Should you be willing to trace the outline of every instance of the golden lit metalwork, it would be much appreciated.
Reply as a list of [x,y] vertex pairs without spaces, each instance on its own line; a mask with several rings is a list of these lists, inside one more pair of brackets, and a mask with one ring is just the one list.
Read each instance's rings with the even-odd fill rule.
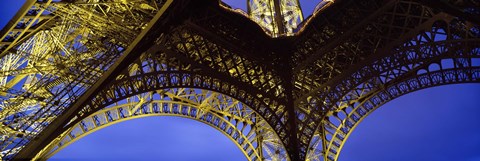
[[29,0],[1,32],[0,53],[0,156],[3,160],[24,159],[46,159],[71,143],[90,133],[121,121],[150,116],[174,116],[190,118],[207,124],[223,133],[240,148],[248,160],[337,161],[341,150],[352,131],[365,117],[388,101],[417,90],[447,84],[480,82],[480,35],[479,4],[473,1],[425,1],[397,0],[385,1],[367,0],[321,1],[310,18],[303,22],[298,0],[248,0],[248,16],[214,0],[197,1],[181,0],[117,0],[109,1],[95,0],[61,1],[45,0],[39,1]]
[[[17,14],[2,31],[2,41],[0,45],[2,59],[0,60],[1,72],[0,76],[1,82],[0,118],[2,118],[2,138],[1,143],[2,159],[17,152],[23,147],[21,141],[30,139],[40,131],[54,119],[53,112],[65,108],[58,102],[68,102],[72,101],[101,76],[104,71],[116,60],[126,44],[131,44],[133,40],[148,23],[164,3],[152,1],[145,1],[105,3],[93,2],[88,1],[72,3],[53,1],[30,1],[26,2]],[[102,64],[97,63],[98,60],[103,60]]]
[[300,5],[298,0],[247,0],[248,6],[248,13],[250,18],[261,26],[269,34],[273,37],[286,36],[292,36],[300,23],[303,21],[303,14],[301,10]]
[[[138,118],[153,116],[172,116],[188,118],[202,122],[220,131],[235,143],[249,161],[264,158],[270,160],[283,160],[287,157],[284,148],[275,133],[265,120],[248,107],[246,107],[240,102],[220,93],[205,90],[180,88],[180,89],[160,90],[142,94],[128,98],[96,112],[85,118],[70,128],[52,142],[42,152],[38,154],[37,158],[49,158],[62,149],[70,144],[87,135],[101,129],[120,122]],[[279,154],[275,154],[275,152],[283,152]]]

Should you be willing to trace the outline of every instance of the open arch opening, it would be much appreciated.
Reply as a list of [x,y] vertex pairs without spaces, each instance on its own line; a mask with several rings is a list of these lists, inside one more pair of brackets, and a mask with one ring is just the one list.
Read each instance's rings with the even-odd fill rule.
[[[473,46],[469,49],[456,46],[463,43],[467,44],[473,42],[477,43],[478,40],[468,32],[462,33],[467,36],[459,36],[450,30],[459,31],[464,30],[455,27],[456,20],[449,23],[440,21],[434,23],[430,31],[425,33],[419,34],[416,38],[398,49],[391,55],[378,60],[383,60],[382,64],[390,64],[382,67],[374,65],[369,65],[353,74],[350,80],[340,83],[336,86],[334,99],[329,98],[326,102],[334,102],[335,110],[325,118],[312,139],[310,156],[316,159],[321,157],[324,160],[337,160],[343,146],[351,133],[360,122],[373,111],[387,102],[403,95],[422,89],[444,85],[466,83],[479,83],[478,75],[479,67],[476,62],[478,57],[478,46]],[[355,76],[361,76],[366,73],[361,70],[370,71],[375,71],[379,72],[373,76],[357,80]],[[325,138],[323,142],[319,141],[318,137]],[[432,40],[428,43],[424,43],[423,40]],[[398,64],[387,62],[403,62]],[[351,88],[342,88],[346,86]]]
[[177,117],[144,117],[146,118],[128,120],[103,129],[89,135],[66,147],[50,158],[52,160],[89,160],[93,159],[100,160],[183,160],[224,160],[243,161],[247,160],[241,151],[237,148],[235,144],[218,131],[203,123],[189,119]]
[[246,158],[251,161],[267,159],[276,160],[288,160],[287,153],[280,140],[273,129],[262,117],[248,106],[233,98],[213,91],[199,89],[179,88],[174,89],[158,90],[140,94],[117,102],[93,113],[72,125],[61,135],[53,141],[37,155],[37,158],[49,158],[62,149],[74,142],[96,131],[117,123],[138,118],[154,116],[173,116],[187,118],[201,122],[214,128],[222,133],[235,143],[237,147],[241,150]]
[[480,156],[477,151],[480,147],[480,102],[477,100],[480,95],[480,84],[463,84],[461,85],[450,85],[431,88],[418,91],[400,97],[389,102],[382,106],[370,115],[359,124],[349,138],[342,151],[339,160],[369,160],[373,161],[386,160],[400,160],[425,161],[434,160],[438,161],[455,160],[479,160]]

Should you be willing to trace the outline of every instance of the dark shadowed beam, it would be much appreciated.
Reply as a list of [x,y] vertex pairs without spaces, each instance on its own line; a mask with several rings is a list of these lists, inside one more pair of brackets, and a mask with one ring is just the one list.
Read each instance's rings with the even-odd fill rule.
[[[450,4],[445,0],[421,0],[420,2],[426,5],[444,12],[456,17],[458,17],[466,20],[467,21],[480,25],[480,15],[475,15],[461,10],[463,9],[459,7],[461,6],[455,6],[454,4]],[[478,11],[476,12],[480,12],[480,10],[480,6],[470,6],[476,8]]]
[[297,116],[296,112],[297,110],[294,104],[294,83],[292,75],[293,75],[292,70],[293,72],[292,60],[290,56],[291,51],[293,51],[292,44],[293,39],[286,37],[281,37],[274,40],[274,43],[277,44],[277,48],[273,48],[273,51],[277,54],[277,58],[276,63],[279,64],[275,66],[277,71],[283,71],[278,73],[280,77],[284,80],[283,85],[285,89],[286,96],[284,101],[286,106],[286,118],[287,120],[286,125],[286,129],[288,129],[288,137],[289,141],[286,146],[290,160],[293,161],[300,161],[306,159],[306,150],[308,147],[308,145],[302,144],[299,137],[298,132],[298,127]]
[[[147,27],[142,31],[124,53],[106,73],[90,88],[70,107],[49,124],[41,133],[36,136],[36,138],[27,143],[25,147],[12,159],[15,160],[29,160],[35,156],[42,148],[47,146],[48,144],[65,130],[64,127],[86,103],[99,93],[102,89],[105,86],[119,74],[141,54],[153,44],[158,35],[158,31],[166,26],[166,21],[158,21],[164,13],[171,14],[173,8],[177,7],[180,2],[176,3],[170,7],[173,1],[174,0],[167,0],[166,2],[151,21]],[[170,15],[166,15],[168,19]]]
[[[286,106],[286,111],[283,115],[286,119],[286,124],[287,136],[283,139],[288,139],[288,141],[283,141],[289,156],[290,160],[305,160],[305,150],[300,149],[306,149],[308,145],[300,144],[297,135],[297,126],[295,110],[293,104],[293,88],[291,80],[291,68],[292,70],[290,55],[292,40],[288,38],[270,39],[259,27],[250,20],[233,12],[227,12],[220,10],[216,6],[207,11],[214,12],[205,15],[199,14],[194,14],[199,18],[185,22],[186,25],[200,34],[220,45],[239,53],[239,57],[244,57],[264,67],[282,78],[282,84],[285,88],[285,98],[279,98],[269,97]],[[224,35],[223,30],[215,30],[215,24],[210,23],[225,23],[225,25],[236,29],[229,30],[228,35]],[[279,122],[266,119],[274,128],[276,125],[271,123]],[[219,14],[218,17],[209,16],[209,14]],[[178,58],[183,60],[188,61],[188,58]],[[202,17],[212,17],[210,20]],[[263,93],[261,90],[253,93]],[[190,60],[189,64],[196,64]],[[211,19],[219,20],[213,22]],[[228,82],[235,82],[234,79]]]
[[359,23],[353,26],[347,31],[340,32],[341,35],[335,36],[336,37],[332,40],[328,40],[329,42],[324,46],[317,50],[313,53],[309,54],[308,58],[306,59],[295,67],[294,66],[293,72],[296,73],[300,72],[300,71],[308,66],[313,65],[313,64],[320,56],[321,55],[334,48],[340,45],[346,40],[352,37],[351,36],[351,35],[359,30],[363,29],[363,27],[367,25],[373,21],[374,19],[383,14],[389,9],[395,5],[397,1],[398,0],[385,0],[387,1],[383,7],[376,11],[366,17]]
[[[429,20],[402,35],[403,36],[399,37],[394,41],[387,44],[387,46],[380,48],[372,55],[367,57],[360,63],[355,64],[351,66],[345,70],[339,75],[332,78],[328,81],[323,83],[321,86],[316,88],[312,90],[307,94],[303,95],[303,96],[297,100],[300,100],[308,96],[314,95],[314,93],[317,93],[320,89],[324,89],[326,87],[330,87],[351,74],[364,64],[367,64],[372,62],[378,58],[387,55],[391,49],[395,48],[394,47],[402,44],[410,38],[413,37],[422,30],[427,29],[432,25],[434,21],[440,20],[444,20],[449,21],[457,16],[448,13],[440,12]],[[427,7],[431,7],[429,4]],[[433,8],[436,9],[438,8]]]
[[[378,50],[380,51],[367,58],[365,63],[355,65],[350,69],[361,71],[366,71],[371,72],[366,74],[356,74],[363,76],[362,81],[370,79],[370,77],[374,78],[378,77],[376,73],[385,73],[381,70],[374,69],[366,70],[357,70],[360,69],[365,69],[365,65],[368,66],[383,66],[381,65],[372,65],[374,60],[378,60],[379,57],[385,60],[393,60],[390,62],[401,62],[406,63],[410,61],[400,61],[388,58],[387,55],[391,55],[393,47],[397,48],[400,45],[397,45],[410,42],[404,39],[409,37],[413,38],[421,33],[425,31],[430,31],[429,28],[432,28],[432,24],[434,24],[440,20],[448,22],[450,20],[455,18],[453,16],[442,12],[436,15],[427,21],[413,29],[409,32],[404,34],[402,37],[383,48]],[[441,59],[449,58],[445,56],[436,58],[426,58],[423,60],[414,61],[417,62],[422,62],[419,67],[412,68],[407,74],[403,74],[400,76],[405,77],[415,76],[417,75],[416,71],[427,68],[428,70],[428,66],[436,62],[440,62]],[[388,86],[395,82],[383,83],[377,87],[380,89],[387,89],[387,85]],[[386,72],[390,73],[385,80],[389,79],[393,77],[396,77],[400,74],[392,72]],[[457,49],[468,49],[471,47],[465,47],[464,45],[460,45]],[[367,86],[364,86],[362,91],[374,91],[369,89],[370,87],[364,88]],[[366,99],[359,97],[359,99],[355,98],[358,102],[362,102]],[[467,45],[474,47],[475,43],[473,42],[468,42]],[[338,78],[338,81],[343,80],[348,80],[346,76],[342,78]],[[344,91],[352,91],[354,88],[348,89],[348,88],[341,89]],[[347,111],[344,109],[337,109],[336,112]],[[428,44],[428,46],[438,47],[436,44]],[[428,38],[418,38],[417,41],[426,39],[429,40]],[[337,94],[341,96],[344,96],[346,92]],[[365,97],[369,98],[372,96],[366,93]],[[451,49],[454,47],[451,45],[446,45]],[[351,76],[352,81],[343,81],[346,82],[355,82]],[[360,85],[356,84],[351,87],[358,87]],[[334,101],[329,102],[336,102],[340,99],[334,99]],[[449,50],[449,54],[456,53]],[[332,114],[326,117],[328,117],[332,118]],[[477,37],[470,37],[474,39],[477,39]],[[472,71],[475,69],[466,69]],[[337,145],[331,144],[332,147]],[[446,29],[444,30],[450,31],[450,29]],[[468,33],[468,30],[466,30],[465,33]],[[342,85],[346,87],[349,85]],[[434,50],[427,50],[430,51],[436,51]],[[383,62],[389,62],[387,61],[380,61]],[[340,84],[335,87],[341,86]],[[450,35],[445,37],[451,37]],[[344,102],[350,102],[348,100]],[[321,127],[318,127],[320,131]],[[333,136],[337,136],[334,133]],[[401,42],[403,38],[403,43]],[[471,41],[470,39],[466,41]],[[361,82],[360,80],[356,82]],[[333,87],[335,89],[339,89],[334,87]],[[355,109],[351,111],[356,111]],[[344,141],[344,139],[339,139]],[[458,23],[462,23],[461,21]],[[421,44],[420,42],[417,44]],[[328,122],[328,118],[326,119]],[[339,121],[343,123],[343,121]],[[343,145],[343,143],[339,145]],[[348,74],[346,75],[352,75]],[[338,117],[338,115],[335,116]],[[434,37],[436,36],[431,36]],[[451,56],[454,57],[456,56]],[[477,81],[479,80],[474,80]],[[348,84],[350,83],[345,83]],[[338,132],[341,133],[343,132]],[[338,154],[337,155],[338,158]]]
[[[273,76],[278,77],[283,71],[276,68],[278,65],[278,52],[272,52],[273,48],[278,48],[278,44],[272,41],[276,40],[269,37],[260,29],[258,25],[245,17],[225,10],[217,6],[208,7],[208,10],[202,12],[194,15],[191,19],[184,21],[185,25],[194,32],[204,37],[213,43],[232,52],[233,55],[244,58],[256,66],[260,67],[265,73],[273,72]],[[265,95],[274,100],[276,96],[275,91],[267,87],[266,87],[265,91],[260,92],[267,94]],[[227,26],[230,30],[217,29],[216,26]],[[286,103],[283,99],[277,99],[277,102],[284,104]],[[248,75],[255,79],[254,75]],[[255,86],[258,88],[262,89],[262,87]],[[287,45],[279,45],[282,46],[289,46]],[[201,18],[203,17],[210,17],[208,18]]]
[[[242,53],[247,59],[259,61],[266,64],[271,63],[274,56],[271,52],[274,45],[272,45],[272,38],[266,34],[260,26],[249,18],[236,12],[218,5],[213,5],[208,8],[208,10],[192,15],[192,19],[190,19],[189,24],[193,24],[197,26],[195,29],[203,34],[210,39],[227,46],[236,52]],[[220,25],[232,28],[227,32],[218,28]],[[215,17],[211,16],[215,14]]]

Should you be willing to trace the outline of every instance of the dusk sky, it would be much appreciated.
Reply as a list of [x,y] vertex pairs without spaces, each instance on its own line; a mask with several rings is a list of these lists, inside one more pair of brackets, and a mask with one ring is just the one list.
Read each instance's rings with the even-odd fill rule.
[[[403,96],[388,103],[368,117],[359,125],[350,137],[341,153],[339,161],[480,161],[480,84],[464,84],[437,87],[419,91]],[[168,117],[151,117],[127,121],[108,127],[87,136],[61,151],[49,160],[154,160],[177,161],[242,161],[246,160],[242,153],[226,136],[205,124],[184,118]],[[22,5],[24,1],[0,0],[0,29],[4,26]],[[302,0],[302,6],[306,18],[311,13],[318,0]],[[246,2],[242,0],[229,0],[228,3],[234,7],[245,8]]]

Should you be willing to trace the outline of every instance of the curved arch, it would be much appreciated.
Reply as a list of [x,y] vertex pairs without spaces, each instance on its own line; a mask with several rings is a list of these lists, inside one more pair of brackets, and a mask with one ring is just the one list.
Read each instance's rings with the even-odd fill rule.
[[[142,108],[141,112],[134,114],[127,112],[128,105],[123,106],[119,106],[98,111],[89,117],[88,117],[68,130],[66,134],[62,137],[60,142],[56,144],[53,150],[49,152],[46,156],[40,158],[49,158],[65,147],[87,135],[106,127],[128,120],[154,116],[174,116],[186,118],[199,121],[212,127],[221,132],[235,143],[235,144],[249,160],[255,160],[260,157],[257,151],[249,141],[241,141],[243,140],[247,140],[245,135],[237,136],[240,139],[238,140],[232,136],[233,134],[238,135],[239,130],[229,122],[221,119],[222,124],[218,123],[218,121],[212,122],[219,119],[219,115],[209,112],[206,114],[210,117],[203,117],[198,119],[196,114],[197,108],[189,106],[188,104],[169,101],[156,101],[151,103],[151,105],[146,105],[154,108]],[[182,110],[181,112],[174,110],[175,106],[186,107],[188,112]],[[162,105],[168,105],[168,110],[163,109],[158,107],[162,107]],[[120,114],[116,116],[110,113]],[[103,116],[107,119],[99,119]]]
[[[163,90],[147,93],[118,102],[113,105],[97,111],[75,124],[58,137],[38,154],[36,158],[48,158],[52,156],[60,150],[79,139],[89,134],[101,129],[120,122],[138,118],[154,116],[174,116],[187,118],[204,123],[220,131],[237,145],[237,147],[241,150],[248,160],[279,159],[287,159],[286,151],[281,141],[267,122],[263,119],[254,111],[240,102],[228,96],[211,91],[194,89],[181,89],[167,91]],[[276,154],[276,152],[281,152],[281,154]]]
[[[429,57],[421,61],[425,63],[418,67],[402,73],[395,68],[385,71],[397,74],[393,77],[387,78],[380,75],[364,81],[358,85],[348,93],[344,94],[347,99],[339,99],[335,106],[337,108],[334,112],[327,114],[327,116],[321,123],[314,137],[311,141],[309,149],[313,151],[308,155],[314,158],[322,156],[325,160],[336,160],[345,141],[351,131],[357,125],[348,125],[347,130],[341,128],[350,123],[346,120],[352,119],[356,123],[361,121],[366,115],[367,111],[371,112],[375,109],[390,100],[405,94],[418,90],[442,85],[464,83],[480,83],[480,64],[477,63],[480,59],[478,53],[477,55],[463,56],[441,56]],[[369,106],[369,110],[359,110],[357,113],[357,108],[351,108],[363,106]],[[375,104],[375,107],[370,107],[369,102],[384,102],[380,104]],[[388,92],[401,93],[400,95],[391,94]],[[430,68],[433,63],[436,68]],[[328,142],[323,143],[321,138]],[[325,149],[321,148],[322,146],[326,146]],[[454,60],[452,65],[450,60]],[[328,154],[324,156],[324,152]],[[386,92],[381,91],[391,90]],[[401,65],[399,68],[403,68]]]
[[[381,89],[366,94],[364,98],[362,98],[363,101],[356,106],[352,106],[344,109],[340,112],[336,113],[322,122],[323,126],[325,132],[330,133],[330,136],[327,148],[332,153],[336,152],[334,156],[334,160],[338,159],[340,152],[348,137],[360,122],[370,114],[384,104],[403,95],[423,89],[444,85],[466,83],[480,83],[480,67],[474,67],[476,68],[454,69],[432,72],[420,75],[416,77],[405,79]],[[473,73],[470,75],[464,74],[465,70],[469,70]],[[338,124],[332,123],[331,119],[337,119]],[[333,158],[333,154],[329,160]]]
[[[448,84],[479,82],[480,73],[480,64],[474,63],[480,59],[480,39],[474,35],[469,34],[458,22],[451,22],[447,25],[442,21],[433,24],[431,30],[421,32],[411,40],[396,49],[392,55],[384,56],[376,60],[376,61],[361,68],[346,79],[331,88],[329,92],[324,94],[323,105],[331,109],[322,120],[310,142],[309,155],[313,160],[322,158],[326,161],[337,160],[342,147],[351,132],[362,119],[375,109],[387,102],[401,95],[421,89]],[[314,102],[320,102],[321,99],[313,98]],[[443,61],[452,59],[454,61]]]
[[[314,66],[310,66],[305,74],[299,74],[297,78],[298,82],[306,84],[305,87],[311,87],[310,89],[299,94],[295,101],[295,105],[299,111],[297,117],[298,121],[303,125],[299,130],[303,138],[300,139],[302,143],[306,144],[307,155],[310,148],[308,148],[311,143],[315,133],[321,126],[320,122],[326,116],[330,116],[333,112],[344,108],[357,99],[356,95],[348,92],[352,91],[362,93],[359,89],[377,88],[379,83],[367,84],[363,83],[373,77],[379,77],[379,75],[384,75],[389,77],[382,77],[382,81],[391,79],[390,76],[414,70],[425,62],[429,63],[431,58],[442,57],[469,57],[458,53],[445,53],[441,51],[430,50],[437,44],[443,49],[463,49],[466,51],[471,47],[478,46],[479,40],[477,36],[461,28],[464,23],[452,22],[455,18],[444,13],[438,13],[434,12],[429,8],[415,2],[407,1],[391,1],[392,3],[399,2],[399,6],[407,4],[416,10],[414,14],[401,12],[401,15],[407,18],[402,18],[397,21],[392,19],[392,22],[406,22],[396,28],[391,25],[387,25],[388,31],[396,32],[388,38],[386,30],[378,29],[384,21],[377,23],[367,30],[353,34],[358,35],[358,39],[348,39],[349,41],[339,43],[335,43],[329,48],[319,47],[319,51],[324,51],[322,59],[317,61],[317,65],[326,67],[331,70],[323,70]],[[350,55],[351,65],[341,65],[334,67],[330,67],[329,60],[338,64],[335,56],[340,53],[347,53]],[[356,46],[354,51],[349,47],[341,48],[345,44]],[[369,32],[371,28],[376,28],[370,31],[380,31],[374,34]],[[375,38],[369,39],[372,35],[379,36]],[[447,26],[443,25],[441,21],[446,22]],[[391,19],[391,17],[385,17],[382,19]],[[319,43],[312,42],[314,45]],[[310,47],[310,45],[301,48]],[[340,64],[344,62],[340,60]]]
[[[162,89],[181,88],[193,88],[210,90],[227,95],[240,101],[254,110],[269,123],[273,127],[280,138],[284,138],[288,137],[284,124],[286,120],[282,118],[286,106],[280,103],[254,88],[248,88],[239,85],[245,84],[226,76],[219,74],[205,73],[205,71],[191,67],[191,65],[185,65],[178,62],[166,62],[171,60],[168,59],[154,54],[149,55],[145,54],[125,71],[113,81],[102,89],[98,94],[85,104],[75,118],[66,125],[67,129],[73,123],[79,122],[82,118],[94,113],[96,111],[116,102],[138,94]],[[150,51],[146,53],[154,53],[158,51]]]
[[[348,135],[348,139],[342,148],[338,160],[341,161],[352,157],[359,161],[374,160],[388,160],[391,155],[393,160],[411,160],[405,158],[412,158],[412,160],[469,160],[467,156],[478,154],[477,150],[473,150],[471,154],[468,149],[479,149],[480,143],[478,142],[466,145],[469,141],[463,139],[462,135],[473,137],[479,136],[480,125],[479,114],[480,108],[478,99],[480,88],[480,83],[464,83],[460,84],[451,84],[422,89],[400,96],[381,105],[373,111],[369,112],[367,116],[358,123],[352,133]],[[368,159],[370,155],[360,156],[362,148],[373,153],[386,154]],[[450,153],[440,152],[446,147],[456,147],[448,150]],[[436,155],[442,155],[442,157],[433,159]],[[395,151],[397,154],[388,154]],[[443,126],[447,124],[454,126]],[[412,135],[404,135],[408,133]]]

